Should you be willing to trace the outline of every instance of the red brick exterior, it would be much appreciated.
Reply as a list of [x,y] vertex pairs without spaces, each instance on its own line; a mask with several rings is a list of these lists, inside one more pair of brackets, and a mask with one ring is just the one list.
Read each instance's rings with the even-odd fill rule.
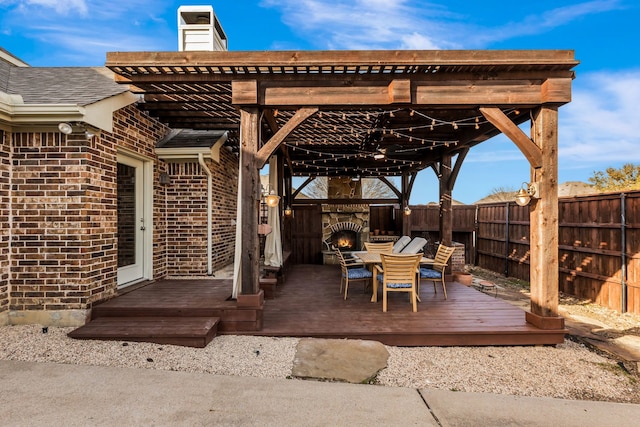
[[[124,150],[154,161],[153,277],[158,280],[169,275],[206,274],[206,176],[197,163],[173,164],[158,160],[154,150],[155,144],[168,132],[164,126],[143,114],[132,105],[114,113],[114,131],[87,139],[84,133],[0,133],[0,275],[0,317],[4,311],[21,312],[36,310],[88,310],[97,302],[111,297],[117,293],[117,217],[116,171],[118,150]],[[224,266],[233,260],[235,227],[231,222],[235,217],[238,162],[234,155],[222,148],[220,163],[208,162],[213,174],[214,201],[213,268]],[[170,172],[171,184],[159,185],[160,172]]]
[[[166,227],[169,231],[166,241],[168,249],[167,258],[167,274],[171,276],[202,275],[207,274],[207,261],[206,257],[207,241],[207,176],[198,162],[168,164],[168,170],[172,183],[166,187],[167,217]],[[236,216],[238,165],[236,156],[224,149],[220,150],[220,164],[207,160],[207,165],[212,173],[213,219],[212,246],[213,270],[218,269],[233,262],[235,242],[235,227],[233,223]]]
[[[11,154],[8,134],[0,130],[0,316],[2,316],[8,311],[9,305],[9,288],[10,268],[9,260],[10,222],[10,162]],[[2,324],[2,317],[0,317],[0,324]]]

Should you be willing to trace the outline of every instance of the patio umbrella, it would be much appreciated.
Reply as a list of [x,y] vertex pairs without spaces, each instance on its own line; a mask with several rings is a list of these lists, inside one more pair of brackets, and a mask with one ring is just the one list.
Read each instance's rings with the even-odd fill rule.
[[[282,250],[280,225],[279,210],[279,206],[274,207],[268,207],[267,218],[267,224],[271,226],[271,232],[266,236],[264,254],[264,264],[268,266],[278,267],[282,266]],[[278,182],[276,158],[272,155],[269,165],[269,185],[270,189],[275,190],[278,188]]]
[[[235,250],[234,257],[232,297],[233,299],[237,299],[237,298],[242,281],[241,274],[242,239],[242,230],[241,221],[242,203],[241,189],[242,187],[242,169],[241,167],[238,176],[237,206],[236,219],[236,229]],[[239,151],[239,164],[242,164],[242,150]]]

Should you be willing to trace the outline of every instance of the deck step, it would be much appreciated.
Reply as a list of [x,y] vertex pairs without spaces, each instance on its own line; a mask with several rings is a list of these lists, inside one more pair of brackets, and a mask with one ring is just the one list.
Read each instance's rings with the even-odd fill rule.
[[93,320],[87,324],[70,332],[68,336],[77,339],[115,340],[158,343],[203,348],[216,336],[218,324],[220,320],[218,317],[102,317]]

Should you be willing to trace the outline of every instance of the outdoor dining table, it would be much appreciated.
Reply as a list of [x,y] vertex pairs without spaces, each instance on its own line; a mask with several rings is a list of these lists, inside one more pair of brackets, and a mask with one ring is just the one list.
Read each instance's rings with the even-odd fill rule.
[[[373,271],[376,264],[381,264],[381,260],[380,253],[362,251],[361,251],[351,253],[366,265]],[[372,295],[371,302],[377,302],[378,281],[374,271],[373,284],[373,291]],[[427,264],[432,264],[435,262],[434,259],[425,257],[423,256],[420,261],[421,265]]]

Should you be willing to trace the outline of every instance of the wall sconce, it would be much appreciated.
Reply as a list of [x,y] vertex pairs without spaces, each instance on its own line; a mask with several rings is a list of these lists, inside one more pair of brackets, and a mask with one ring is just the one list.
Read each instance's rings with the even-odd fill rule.
[[411,210],[408,205],[406,206],[405,207],[403,211],[404,215],[407,216],[411,215]]
[[279,205],[280,197],[276,195],[274,190],[271,190],[268,195],[265,196],[265,203],[270,207],[276,207]]
[[169,185],[171,182],[170,175],[168,174],[169,173],[163,172],[159,174],[159,184],[164,185]]
[[525,206],[529,203],[532,198],[537,199],[539,198],[538,189],[538,183],[528,183],[524,182],[521,187],[515,195],[515,201],[517,205],[521,206]]
[[287,206],[284,211],[284,215],[288,217],[292,216],[293,212],[292,208],[289,206]]

